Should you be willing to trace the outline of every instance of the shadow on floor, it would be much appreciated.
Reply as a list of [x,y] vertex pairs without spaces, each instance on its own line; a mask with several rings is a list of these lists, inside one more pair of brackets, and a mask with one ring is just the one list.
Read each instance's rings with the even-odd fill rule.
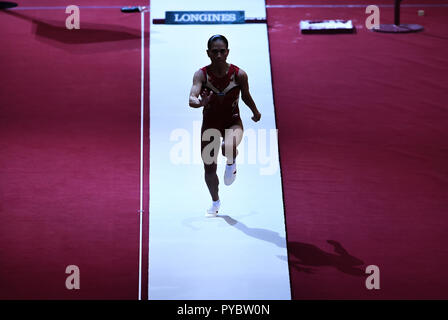
[[[32,23],[33,32],[37,40],[62,49],[68,50],[75,53],[90,53],[91,51],[98,52],[122,49],[133,49],[141,47],[141,30],[117,25],[99,24],[84,22],[81,21],[81,28],[76,30],[68,30],[65,26],[65,20],[57,21],[46,21],[40,20],[13,10],[7,10],[1,12]],[[119,41],[130,40],[124,47]],[[84,45],[99,44],[101,45],[96,47],[89,46],[88,48]],[[147,40],[150,32],[145,32],[144,36]],[[83,52],[78,50],[83,50],[90,49],[90,52]]]
[[[338,241],[330,240],[326,240],[333,248],[334,253],[327,252],[312,244],[297,242],[288,242],[287,246],[289,258],[289,263],[291,267],[298,271],[313,274],[317,270],[310,267],[324,267],[328,266],[333,267],[342,272],[350,275],[364,277],[366,275],[363,269],[356,267],[364,265],[363,261],[349,254]],[[248,236],[264,241],[269,242],[281,248],[285,248],[285,238],[281,237],[278,233],[270,230],[259,228],[251,228],[227,215],[219,215],[216,217],[224,219],[226,223],[242,232]],[[286,260],[286,257],[278,257],[281,259]]]

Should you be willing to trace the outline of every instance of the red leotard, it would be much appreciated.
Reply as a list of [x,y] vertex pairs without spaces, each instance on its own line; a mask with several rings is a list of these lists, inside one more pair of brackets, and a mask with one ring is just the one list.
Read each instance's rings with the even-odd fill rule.
[[229,128],[234,125],[238,125],[243,128],[238,105],[240,92],[240,87],[236,80],[239,69],[236,65],[230,64],[229,69],[226,75],[222,77],[218,77],[212,73],[209,66],[201,68],[205,78],[206,79],[202,86],[202,91],[208,92],[213,91],[212,97],[208,106],[203,108],[203,116],[202,131],[209,128],[215,128],[219,130],[224,138],[225,129]]

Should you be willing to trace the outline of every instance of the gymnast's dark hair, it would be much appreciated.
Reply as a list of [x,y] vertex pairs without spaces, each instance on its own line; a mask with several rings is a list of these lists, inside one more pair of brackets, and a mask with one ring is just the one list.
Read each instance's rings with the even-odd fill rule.
[[216,34],[218,35],[213,35],[208,41],[207,45],[208,49],[210,49],[213,42],[220,40],[224,42],[226,46],[227,49],[228,47],[228,40],[222,35]]

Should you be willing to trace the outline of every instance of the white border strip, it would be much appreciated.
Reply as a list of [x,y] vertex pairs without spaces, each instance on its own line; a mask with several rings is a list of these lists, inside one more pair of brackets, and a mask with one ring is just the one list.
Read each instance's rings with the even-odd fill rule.
[[[148,170],[148,214],[148,253],[147,264],[148,262],[147,269],[147,300],[150,300],[150,290],[149,286],[150,272],[150,247],[149,243],[150,239],[150,211],[149,213],[150,207],[150,188],[149,184],[150,178],[150,135],[150,107],[151,109],[150,101],[151,97],[148,91],[148,94],[148,137]],[[150,42],[149,40],[148,69],[148,80],[150,84]],[[151,13],[148,14],[149,20],[149,29],[151,29]],[[148,9],[150,6],[151,0],[148,0]],[[152,30],[149,30],[149,34],[150,32]],[[151,39],[151,36],[148,37]]]

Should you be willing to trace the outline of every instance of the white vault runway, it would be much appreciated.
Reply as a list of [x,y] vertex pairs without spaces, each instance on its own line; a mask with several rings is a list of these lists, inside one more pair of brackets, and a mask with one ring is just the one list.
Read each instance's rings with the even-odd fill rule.
[[[266,24],[204,25],[170,25],[150,24],[150,154],[149,299],[212,300],[258,300],[291,299],[286,244],[284,213],[272,90],[267,30]],[[230,54],[227,61],[240,67],[247,72],[252,96],[262,115],[261,121],[255,124],[251,119],[252,113],[244,103],[240,101],[241,115],[245,129],[245,137],[239,148],[240,155],[237,160],[238,178],[230,187],[223,184],[224,158],[220,155],[218,168],[221,208],[219,217],[206,219],[203,215],[212,202],[204,178],[203,166],[200,157],[200,128],[203,110],[188,107],[188,98],[194,72],[211,62],[205,53],[208,38],[214,34],[223,34],[229,41]],[[170,1],[152,0],[151,5],[151,20],[165,18],[165,10],[245,10],[246,17],[265,18],[264,0],[238,1]]]

